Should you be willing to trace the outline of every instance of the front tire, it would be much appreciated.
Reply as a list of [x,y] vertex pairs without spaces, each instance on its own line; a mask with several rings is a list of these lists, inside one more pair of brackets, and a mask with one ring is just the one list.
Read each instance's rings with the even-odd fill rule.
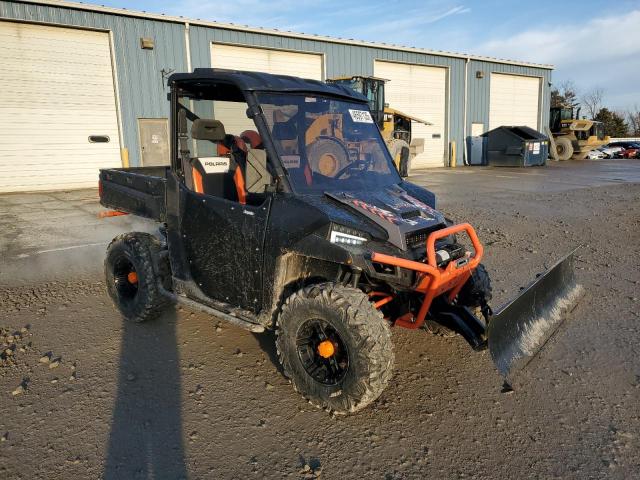
[[462,288],[458,296],[457,303],[464,306],[471,308],[477,316],[483,313],[483,309],[485,309],[492,298],[492,286],[490,277],[488,272],[483,264],[479,264],[473,271],[471,276]]
[[161,248],[160,242],[150,234],[137,232],[121,234],[114,239],[108,247],[104,265],[107,288],[108,293],[115,305],[127,321],[138,323],[158,317],[170,304],[170,300],[160,293],[158,286],[160,279],[164,280],[167,275],[157,264],[153,259],[158,259]]
[[364,408],[379,397],[392,375],[394,358],[389,325],[363,292],[357,289],[331,283],[323,283],[306,287],[291,295],[285,303],[277,321],[276,344],[279,358],[285,374],[291,381],[295,389],[315,405],[336,413],[351,413]]
[[559,137],[555,139],[556,147],[557,154],[560,161],[564,161],[569,160],[572,156],[574,152],[573,145],[570,139],[566,137]]

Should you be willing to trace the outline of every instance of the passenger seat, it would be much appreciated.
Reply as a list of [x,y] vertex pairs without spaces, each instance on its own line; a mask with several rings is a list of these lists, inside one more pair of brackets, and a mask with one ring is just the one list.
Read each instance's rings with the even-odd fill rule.
[[244,142],[236,144],[235,137],[226,134],[223,124],[219,120],[203,119],[196,119],[193,123],[191,129],[191,135],[193,139],[210,141],[217,144],[217,156],[192,158],[192,171],[194,191],[246,204],[246,189],[243,170],[244,164],[242,149]]

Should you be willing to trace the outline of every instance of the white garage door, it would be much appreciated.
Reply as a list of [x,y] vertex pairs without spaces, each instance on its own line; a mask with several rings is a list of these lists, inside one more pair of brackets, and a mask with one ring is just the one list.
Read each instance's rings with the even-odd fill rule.
[[257,71],[276,74],[289,75],[318,80],[323,80],[323,56],[318,54],[283,51],[230,45],[212,44],[211,51],[211,64],[213,68],[220,68]]
[[[283,51],[230,45],[212,44],[211,49],[211,64],[213,68],[219,68],[256,71],[275,74],[288,75],[317,80],[323,80],[323,57],[319,54]],[[242,106],[236,103],[224,102],[215,102],[215,117],[223,122],[228,133],[239,134],[242,130],[255,128],[252,121],[246,118],[246,106]]]
[[502,125],[513,126],[520,126],[525,125],[538,130],[540,78],[492,73],[490,81],[490,113],[489,128],[493,129]]
[[390,80],[385,84],[385,98],[390,107],[427,121],[434,125],[430,126],[415,122],[412,123],[412,138],[424,138],[424,152],[417,155],[412,162],[412,168],[435,167],[444,167],[446,131],[446,68],[376,61],[374,68],[375,76]]
[[[99,168],[121,167],[114,91],[108,33],[14,23],[0,21],[0,148],[0,192],[81,188],[97,186]],[[90,143],[89,136],[109,137],[108,143]]]

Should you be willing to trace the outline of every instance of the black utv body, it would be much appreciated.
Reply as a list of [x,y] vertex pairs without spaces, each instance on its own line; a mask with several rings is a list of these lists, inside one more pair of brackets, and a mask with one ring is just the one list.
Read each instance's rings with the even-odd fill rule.
[[[394,359],[389,327],[396,325],[415,329],[435,321],[459,331],[477,350],[486,347],[491,289],[488,276],[481,264],[482,248],[470,224],[452,225],[436,208],[434,194],[400,178],[369,109],[366,98],[349,89],[312,80],[254,72],[196,69],[193,73],[172,75],[169,79],[171,112],[171,166],[101,170],[100,196],[103,207],[150,218],[160,223],[159,236],[131,232],[117,237],[108,247],[105,269],[108,291],[125,318],[137,322],[151,319],[171,303],[178,302],[209,313],[256,333],[275,328],[279,358],[294,387],[313,403],[336,412],[354,412],[377,398],[390,378]],[[491,351],[504,374],[514,359],[529,354],[503,343]],[[467,235],[474,246],[471,251],[456,240],[459,234]],[[568,286],[573,275],[566,262],[561,264]]]

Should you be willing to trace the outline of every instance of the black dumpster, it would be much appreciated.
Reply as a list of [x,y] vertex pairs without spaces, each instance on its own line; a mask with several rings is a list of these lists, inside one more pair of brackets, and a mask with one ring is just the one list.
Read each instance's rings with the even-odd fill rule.
[[537,131],[527,126],[501,126],[482,134],[486,139],[486,161],[489,166],[539,166],[545,164],[549,154],[549,138]]

